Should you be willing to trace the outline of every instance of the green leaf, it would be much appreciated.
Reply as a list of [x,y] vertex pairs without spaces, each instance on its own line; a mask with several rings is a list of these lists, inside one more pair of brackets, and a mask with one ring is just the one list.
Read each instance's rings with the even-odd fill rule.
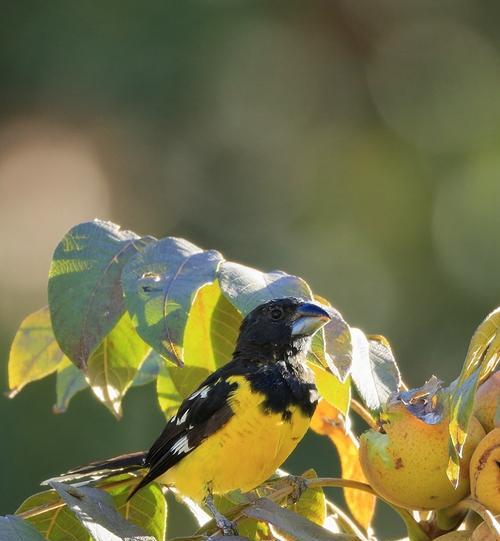
[[184,356],[186,363],[189,367],[198,367],[207,370],[207,375],[226,363],[231,359],[235,346],[242,320],[242,316],[238,312],[222,294],[219,283],[216,281],[199,288],[190,310],[184,333]]
[[398,368],[388,342],[382,337],[375,337],[369,340],[361,330],[351,327],[352,344],[353,348],[352,354],[353,358],[351,373],[352,379],[361,397],[367,408],[374,412],[379,411],[391,394],[398,391],[402,383]]
[[292,296],[307,299],[312,299],[313,295],[307,283],[301,278],[279,271],[264,273],[258,270],[233,262],[225,262],[220,266],[218,274],[220,286],[223,293],[227,298],[244,316],[257,306],[271,299]]
[[321,396],[329,403],[346,416],[349,410],[351,399],[351,379],[347,378],[343,383],[334,375],[330,372],[324,369],[315,363],[307,363],[314,373],[316,386]]
[[[171,376],[170,371],[171,367],[162,366],[157,378],[157,395],[159,406],[164,415],[168,419],[174,415],[179,407],[183,399],[176,386]],[[186,369],[178,369],[182,371]],[[189,368],[185,371],[189,372]]]
[[222,260],[221,253],[211,250],[207,252],[184,240],[169,237],[151,244],[141,253],[136,254],[124,268],[122,278],[127,306],[138,332],[142,338],[164,357],[181,366],[184,358],[183,344],[184,331],[192,303],[200,287],[215,280],[217,268]]
[[44,538],[40,535],[38,531],[25,521],[15,516],[7,516],[3,517],[0,517],[0,539],[3,541],[44,541]]
[[26,317],[21,324],[15,336],[11,347],[8,364],[9,380],[9,398],[13,397],[28,383],[45,377],[55,371],[65,358],[55,339],[52,329],[48,307],[44,307]]
[[351,541],[356,539],[356,537],[344,534],[340,534],[332,533],[301,516],[287,509],[282,508],[270,500],[264,498],[260,498],[251,505],[243,510],[243,514],[247,517],[266,522],[273,525],[280,530],[302,541]]
[[134,232],[120,230],[116,224],[96,220],[77,225],[70,230],[56,248],[50,268],[48,290],[50,310],[54,332],[61,349],[79,367],[85,367],[91,354],[115,325],[125,310],[120,279],[122,269],[128,259],[142,249],[152,238],[139,238]]
[[142,529],[124,519],[114,508],[113,501],[109,494],[97,489],[89,487],[77,487],[51,481],[51,486],[55,489],[69,508],[95,541],[157,541],[151,536],[146,536]]
[[166,529],[167,508],[165,496],[157,483],[151,483],[138,492],[127,502],[127,498],[130,493],[130,487],[120,487],[109,491],[111,495],[115,506],[118,512],[128,521],[134,524],[159,541],[163,541],[165,537]]
[[[324,524],[326,517],[326,500],[323,489],[319,486],[314,488],[307,488],[301,495],[298,501],[290,507],[291,510],[316,524],[321,526]],[[306,479],[316,478],[317,476],[316,472],[312,469],[310,469],[301,476]]]
[[44,538],[50,541],[89,541],[89,534],[72,512],[63,504],[59,495],[54,490],[49,490],[34,495],[25,500],[17,510],[16,514],[23,513],[44,506],[54,506],[54,508],[26,519],[32,526],[42,534]]
[[164,362],[160,355],[152,349],[151,349],[140,366],[132,382],[132,386],[139,386],[148,384],[156,380],[157,377]]
[[330,308],[331,319],[321,330],[324,335],[325,352],[326,364],[335,375],[339,378],[341,382],[345,382],[351,371],[352,363],[352,345],[350,328],[341,315],[337,310]]
[[139,367],[147,355],[150,348],[137,334],[129,314],[126,311],[116,325],[92,354],[88,362],[87,375],[87,380],[97,398],[119,419],[121,416],[121,402],[128,389],[131,385]]
[[460,461],[467,436],[468,425],[473,411],[474,399],[479,384],[486,379],[495,371],[500,361],[500,308],[497,308],[487,316],[479,326],[472,337],[461,373],[456,383],[452,384],[450,404],[450,421],[449,425],[450,439],[448,447],[450,456],[447,471],[448,476],[454,487],[458,486],[460,471]]
[[84,373],[79,369],[78,369],[66,356],[57,369],[56,392],[56,403],[53,407],[53,412],[57,414],[62,413],[66,411],[73,396],[88,386]]

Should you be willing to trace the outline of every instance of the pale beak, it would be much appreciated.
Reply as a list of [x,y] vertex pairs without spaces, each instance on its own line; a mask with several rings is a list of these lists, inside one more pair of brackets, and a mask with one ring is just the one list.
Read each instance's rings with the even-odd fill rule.
[[298,307],[295,314],[295,319],[292,325],[292,336],[311,336],[331,319],[330,315],[327,311],[325,307],[315,303],[307,302]]

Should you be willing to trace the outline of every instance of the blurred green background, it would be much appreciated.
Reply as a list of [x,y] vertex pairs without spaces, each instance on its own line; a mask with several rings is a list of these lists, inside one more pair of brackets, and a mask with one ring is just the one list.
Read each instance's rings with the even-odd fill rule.
[[[389,337],[408,383],[417,386],[434,373],[447,382],[458,374],[470,336],[481,318],[500,301],[500,43],[498,2],[470,0],[401,2],[397,0],[294,1],[70,2],[3,2],[0,29],[0,384],[5,390],[8,347],[22,317],[46,303],[46,278],[52,251],[70,226],[95,217],[112,220],[140,233],[183,236],[204,247],[220,249],[226,257],[268,270],[278,268],[304,276],[318,293],[330,299],[351,324]],[[54,379],[30,385],[14,400],[0,399],[0,514],[10,513],[47,477],[90,460],[149,446],[163,424],[151,387],[132,390],[124,403],[124,419],[119,423],[85,391],[76,397],[65,415],[53,416]],[[313,465],[321,475],[334,475],[338,470],[336,455],[327,442],[310,434],[286,465],[296,474]],[[380,507],[376,525],[385,538],[403,534],[397,518]],[[177,508],[174,533],[187,531],[186,517]]]

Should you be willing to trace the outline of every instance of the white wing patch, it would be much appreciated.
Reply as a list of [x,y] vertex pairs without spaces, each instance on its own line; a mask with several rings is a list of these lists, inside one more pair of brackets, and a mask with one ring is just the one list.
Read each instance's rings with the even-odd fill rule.
[[183,436],[179,440],[178,439],[172,447],[170,452],[174,454],[186,454],[193,449],[190,447],[188,442],[188,438],[187,436]]
[[211,388],[210,386],[203,386],[194,393],[193,394],[189,396],[188,400],[192,400],[198,397],[202,398],[202,399],[207,397],[209,392]]
[[188,408],[180,418],[177,418],[176,416],[176,425],[180,425],[184,423],[186,420],[189,413],[189,409]]

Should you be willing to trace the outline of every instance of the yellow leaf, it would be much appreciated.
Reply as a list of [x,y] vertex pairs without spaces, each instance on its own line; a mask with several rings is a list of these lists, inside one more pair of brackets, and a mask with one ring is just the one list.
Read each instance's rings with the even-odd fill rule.
[[[367,481],[360,464],[358,451],[359,443],[353,434],[347,430],[342,416],[339,411],[326,401],[321,400],[312,419],[311,428],[319,434],[328,436],[335,446],[340,458],[343,478],[366,483]],[[376,499],[374,495],[353,489],[344,489],[344,495],[348,506],[354,518],[363,528],[368,529],[374,514]]]
[[308,366],[313,370],[315,378],[316,385],[321,396],[345,416],[349,410],[351,397],[351,380],[349,376],[343,383],[334,375],[316,364],[308,361]]
[[38,380],[54,372],[65,357],[58,345],[53,334],[49,311],[47,306],[26,317],[20,326],[15,336],[10,352],[8,365],[10,397],[14,396],[27,384],[33,381]]

